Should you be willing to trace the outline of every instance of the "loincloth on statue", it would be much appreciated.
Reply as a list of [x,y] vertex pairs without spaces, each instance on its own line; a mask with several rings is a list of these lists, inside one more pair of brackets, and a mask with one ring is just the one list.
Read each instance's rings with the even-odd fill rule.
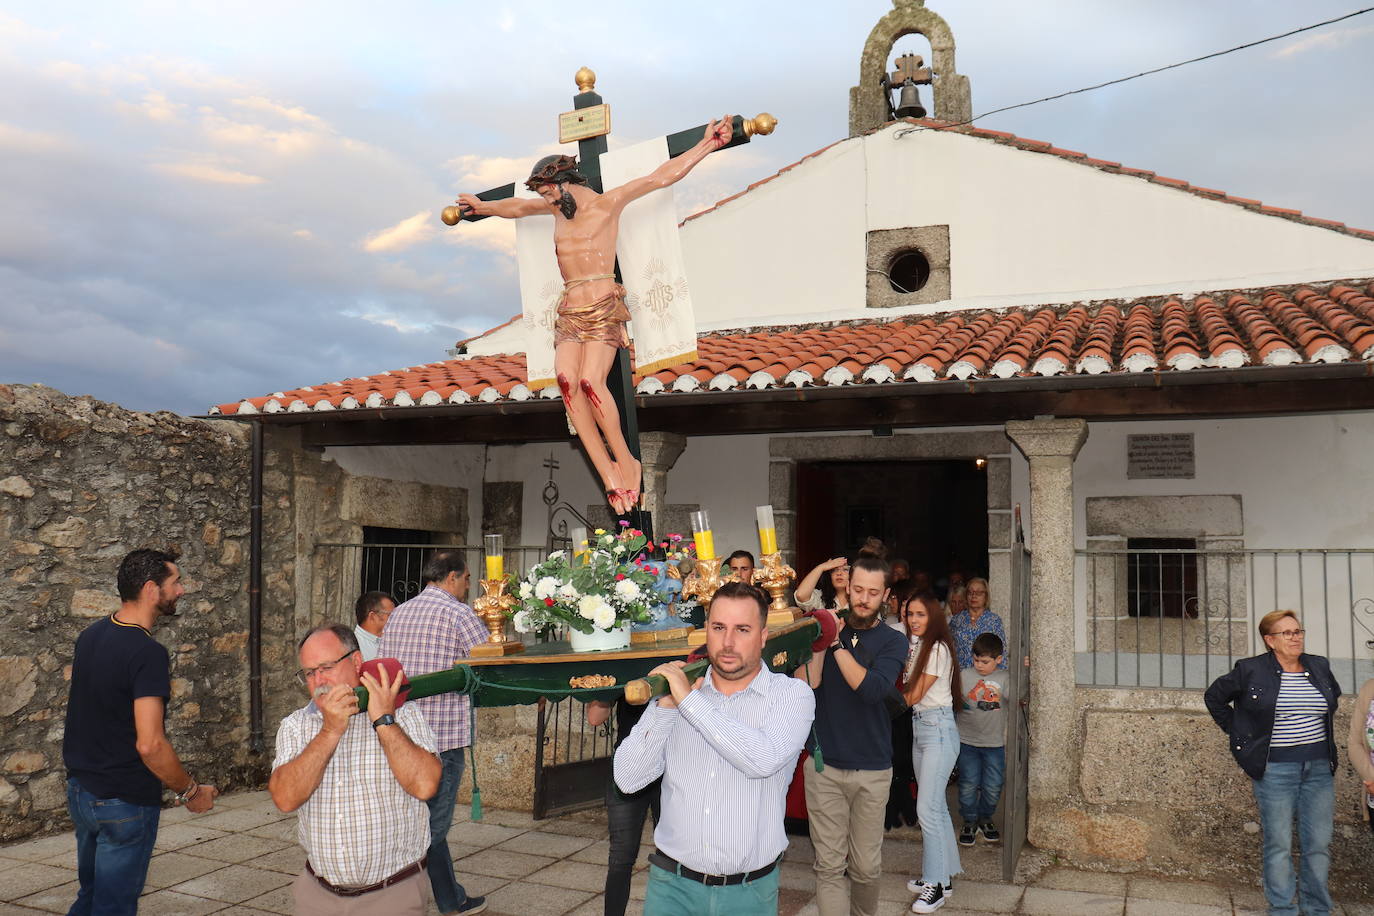
[[568,305],[568,293],[574,287],[595,280],[614,279],[614,275],[602,275],[567,281],[557,306],[557,315],[554,326],[554,346],[565,342],[604,343],[617,348],[629,346],[626,324],[631,317],[625,302],[626,290],[621,284],[615,284],[612,292],[588,304],[575,306]]

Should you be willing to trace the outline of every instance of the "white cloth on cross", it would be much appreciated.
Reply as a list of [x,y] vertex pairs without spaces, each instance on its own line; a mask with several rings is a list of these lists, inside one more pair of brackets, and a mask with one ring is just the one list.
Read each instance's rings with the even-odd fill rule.
[[[621,216],[617,252],[631,318],[636,378],[697,359],[695,320],[680,239],[673,186],[652,192],[629,205]],[[669,158],[666,136],[603,154],[600,160],[604,187],[613,188],[651,172]]]
[[[680,242],[673,188],[657,190],[629,205],[621,215],[617,251],[631,317],[630,334],[633,339],[636,378],[697,358],[695,320]],[[524,316],[528,387],[535,393],[555,383],[553,331],[563,284],[554,253],[552,219],[524,219],[516,221],[516,242],[519,282]],[[613,188],[653,171],[669,158],[665,136],[600,155],[604,188]],[[534,193],[517,186],[517,197],[536,197]]]

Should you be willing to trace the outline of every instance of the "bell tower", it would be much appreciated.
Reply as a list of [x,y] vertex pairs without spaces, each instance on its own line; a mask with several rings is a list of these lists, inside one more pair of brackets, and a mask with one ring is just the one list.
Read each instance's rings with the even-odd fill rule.
[[954,123],[972,118],[971,96],[968,77],[958,74],[955,64],[955,42],[949,26],[941,16],[925,7],[925,0],[893,0],[893,10],[881,18],[870,33],[861,54],[859,84],[850,90],[849,136],[856,136],[881,126],[889,121],[887,70],[888,60],[897,41],[906,35],[921,34],[930,42],[932,53],[931,84],[934,97],[933,118]]

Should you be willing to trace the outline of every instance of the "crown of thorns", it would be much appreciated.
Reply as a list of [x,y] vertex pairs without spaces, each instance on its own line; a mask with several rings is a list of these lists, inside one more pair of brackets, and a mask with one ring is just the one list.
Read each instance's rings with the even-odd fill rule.
[[586,178],[578,171],[576,158],[568,155],[551,155],[543,158],[536,162],[529,177],[525,183],[528,189],[535,190],[539,185],[571,183],[586,185]]

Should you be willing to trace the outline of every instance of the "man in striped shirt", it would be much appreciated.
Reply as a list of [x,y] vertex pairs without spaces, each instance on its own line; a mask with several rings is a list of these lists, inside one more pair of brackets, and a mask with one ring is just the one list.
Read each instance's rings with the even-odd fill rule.
[[704,913],[728,913],[740,916],[777,914],[778,878],[776,866],[788,843],[783,828],[785,797],[795,762],[814,719],[814,692],[794,678],[766,670],[760,661],[767,634],[767,595],[756,586],[731,581],[720,588],[707,609],[708,674],[689,685],[679,661],[659,666],[651,673],[665,676],[671,691],[650,706],[614,755],[614,778],[621,791],[631,794],[662,775],[662,815],[654,834],[656,850],[652,855],[644,916],[693,916]]
[[[468,656],[471,647],[487,640],[487,630],[466,602],[471,575],[459,550],[435,550],[422,570],[423,592],[395,608],[387,619],[377,655],[396,658],[410,677],[448,669]],[[436,904],[442,914],[476,914],[486,909],[485,897],[469,897],[455,875],[447,839],[466,754],[472,740],[470,697],[455,693],[446,693],[413,701],[435,733],[443,772],[438,790],[429,801],[431,841],[427,868]]]

